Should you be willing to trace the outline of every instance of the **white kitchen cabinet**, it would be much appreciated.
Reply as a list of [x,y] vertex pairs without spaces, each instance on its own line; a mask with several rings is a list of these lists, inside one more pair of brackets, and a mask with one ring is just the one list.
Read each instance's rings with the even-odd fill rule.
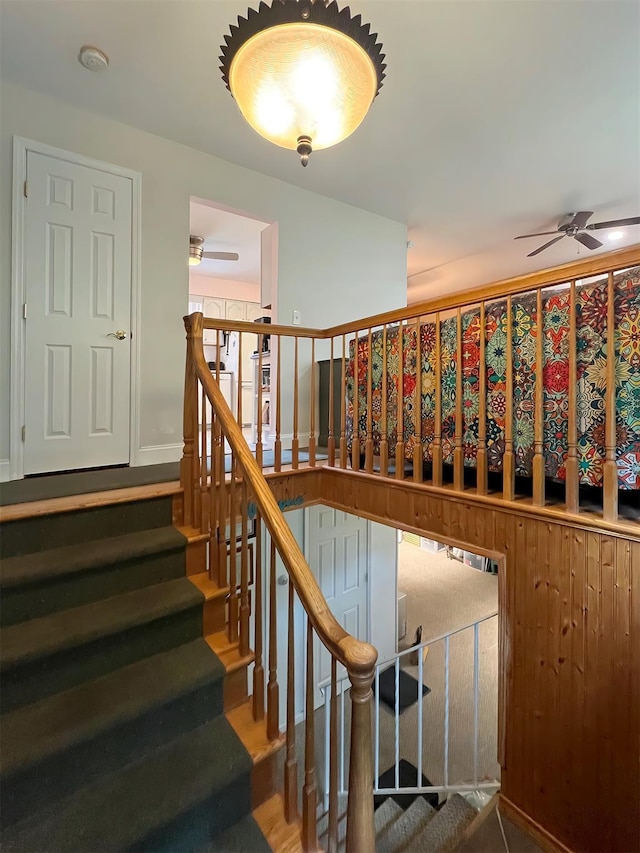
[[246,321],[246,307],[249,303],[237,300],[225,300],[225,319],[232,321]]
[[[220,298],[204,297],[203,302],[203,311],[204,317],[218,319],[225,319],[226,300]],[[203,343],[209,345],[216,345],[216,330],[204,329],[203,334]]]

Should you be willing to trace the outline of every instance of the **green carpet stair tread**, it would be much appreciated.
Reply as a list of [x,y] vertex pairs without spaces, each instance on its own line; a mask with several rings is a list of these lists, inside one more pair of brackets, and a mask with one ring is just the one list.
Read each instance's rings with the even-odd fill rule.
[[450,853],[455,850],[462,839],[464,831],[478,813],[463,797],[456,793],[450,796],[445,804],[424,827],[420,833],[413,837],[410,845],[406,849],[406,853]]
[[54,577],[105,567],[124,559],[132,560],[169,550],[184,550],[186,539],[174,527],[164,527],[101,539],[88,543],[75,544],[5,559],[0,566],[0,590],[4,593],[8,590],[24,585],[37,584]]
[[[170,739],[199,726],[221,713],[223,705],[223,685],[222,666],[203,639],[181,646],[166,655],[155,655],[141,662],[145,667],[135,664],[95,681],[96,691],[81,689],[68,691],[4,716],[10,723],[3,731],[3,771],[0,777],[0,816],[3,827],[18,822],[46,802],[53,802],[94,781],[102,774],[112,772],[130,762],[133,756],[141,756],[154,750]],[[63,719],[65,710],[69,716],[68,724]],[[86,709],[86,720],[82,718],[82,706]],[[22,715],[25,723],[14,724]]]
[[202,595],[186,577],[165,582],[12,626],[0,629],[0,708],[5,713],[92,680],[142,659],[202,637]]
[[184,577],[186,540],[178,531],[170,527],[164,527],[33,553],[3,560],[0,569],[0,589],[3,599],[0,620],[3,627],[49,615],[54,612],[80,606],[164,581]]
[[1,630],[0,670],[6,670],[31,661],[48,657],[60,652],[121,632],[132,626],[152,622],[166,614],[196,606],[202,602],[202,596],[186,578],[180,578],[75,608],[71,608],[51,615],[5,628]]
[[151,499],[141,500],[20,519],[3,523],[0,541],[0,556],[4,559],[44,550],[50,550],[69,545],[93,542],[97,540],[172,525],[172,497],[159,497]]
[[[253,763],[224,717],[219,717],[173,740],[166,746],[114,773],[108,774],[57,803],[51,804],[3,831],[3,851],[108,851],[134,849],[150,849],[148,839],[155,838],[154,845],[159,850],[157,840],[165,831],[170,835],[172,823],[202,807],[205,812],[215,808],[222,831],[249,811],[249,779]],[[238,795],[239,785],[246,789],[246,804]]]
[[254,819],[251,815],[247,815],[229,828],[216,836],[212,841],[207,853],[271,853],[271,848]]

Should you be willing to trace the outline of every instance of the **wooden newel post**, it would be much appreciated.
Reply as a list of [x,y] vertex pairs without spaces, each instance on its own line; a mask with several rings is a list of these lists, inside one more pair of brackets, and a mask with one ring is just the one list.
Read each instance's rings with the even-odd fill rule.
[[372,685],[377,654],[372,648],[373,656],[371,664],[366,670],[354,671],[348,670],[351,683],[351,735],[349,781],[349,793],[347,815],[346,853],[372,853],[375,849],[375,841],[373,793],[372,728]]
[[198,384],[194,358],[194,348],[198,345],[202,346],[202,313],[197,313],[183,317],[186,333],[186,356],[183,413],[183,434],[184,444],[180,470],[180,480],[183,490],[184,512],[183,523],[193,527],[200,526],[200,460],[197,452],[198,414]]

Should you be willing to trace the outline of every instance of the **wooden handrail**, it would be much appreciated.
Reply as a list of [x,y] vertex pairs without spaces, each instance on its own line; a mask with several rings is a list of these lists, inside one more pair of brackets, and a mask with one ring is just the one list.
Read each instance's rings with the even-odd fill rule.
[[612,270],[620,270],[640,264],[640,243],[625,248],[578,261],[451,294],[323,329],[293,326],[265,324],[245,321],[232,321],[204,317],[203,324],[204,329],[214,329],[307,338],[326,339],[365,330],[369,328],[396,323],[425,315],[472,306],[506,296],[568,283],[573,280],[606,274]]
[[240,429],[208,367],[204,356],[202,336],[204,326],[202,314],[198,312],[183,318],[188,335],[192,340],[192,356],[197,376],[201,383],[221,425],[223,434],[231,448],[236,462],[240,466],[259,512],[273,540],[305,611],[321,641],[330,653],[351,672],[365,676],[372,672],[377,658],[377,650],[368,643],[356,639],[345,631],[333,615],[313,574],[260,469]]

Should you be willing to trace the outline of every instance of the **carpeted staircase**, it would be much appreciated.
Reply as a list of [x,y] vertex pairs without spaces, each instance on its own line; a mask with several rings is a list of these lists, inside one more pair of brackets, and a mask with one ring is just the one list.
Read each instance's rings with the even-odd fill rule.
[[[453,853],[464,838],[465,831],[478,814],[477,810],[458,794],[453,794],[437,809],[433,808],[423,796],[416,796],[411,804],[404,810],[392,797],[388,797],[375,811],[376,853]],[[339,798],[338,853],[344,853],[346,837],[346,816],[347,800],[344,794]],[[328,849],[328,813],[320,818],[318,825],[318,837],[321,848]]]
[[185,538],[171,526],[171,498],[159,498],[4,523],[0,529],[0,584],[2,595],[0,642],[0,724],[2,729],[0,791],[3,851],[118,851],[123,850],[184,851],[266,851],[270,849],[251,815],[251,758],[223,713],[223,665],[202,637],[203,596],[185,575]]

